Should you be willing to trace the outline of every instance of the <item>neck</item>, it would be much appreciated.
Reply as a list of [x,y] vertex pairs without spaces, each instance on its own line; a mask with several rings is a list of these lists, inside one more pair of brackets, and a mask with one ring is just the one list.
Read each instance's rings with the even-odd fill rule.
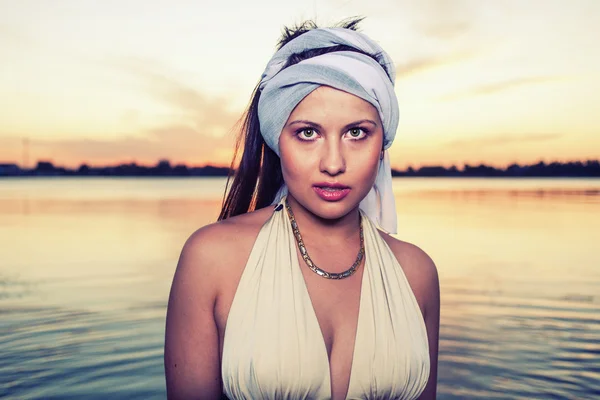
[[345,215],[336,219],[329,219],[323,218],[315,214],[306,208],[288,193],[287,199],[303,236],[306,239],[317,238],[320,243],[336,243],[353,239],[358,238],[359,234],[360,220],[359,207],[357,206]]

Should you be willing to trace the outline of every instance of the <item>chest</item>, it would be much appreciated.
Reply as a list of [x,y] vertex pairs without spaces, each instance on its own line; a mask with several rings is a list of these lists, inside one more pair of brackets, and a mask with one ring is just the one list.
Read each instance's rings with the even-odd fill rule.
[[342,280],[329,280],[321,277],[308,268],[305,268],[300,264],[312,306],[327,354],[329,365],[332,399],[344,399],[350,382],[360,307],[361,282],[363,273],[362,268],[350,277]]
[[[339,280],[326,279],[318,275],[308,267],[298,251],[296,255],[298,263],[294,263],[298,273],[297,277],[302,277],[301,284],[307,295],[303,307],[312,320],[316,320],[318,329],[313,330],[311,340],[326,353],[328,364],[329,379],[332,399],[341,399],[345,398],[350,382],[360,307],[362,282],[364,271],[364,259],[359,265],[355,273],[350,277]],[[222,359],[227,320],[238,286],[237,282],[231,280],[224,283],[215,310],[215,315],[219,333],[220,354]],[[333,265],[340,270],[340,266],[335,264],[352,264],[352,257],[328,257],[324,255],[319,256],[319,251],[314,251],[317,255],[316,259],[321,259],[323,265]]]
[[341,347],[339,344],[352,341],[355,336],[360,304],[361,281],[363,273],[362,269],[358,270],[355,274],[348,278],[341,280],[329,280],[321,277],[305,266],[300,263],[300,267],[313,311],[318,322],[325,346],[330,360],[333,355],[338,355]]
[[[354,275],[342,280],[326,280],[310,270],[291,241],[287,223],[268,227],[259,238],[244,268],[237,273],[227,273],[229,280],[222,285],[215,309],[220,341],[222,382],[225,393],[232,399],[251,398],[329,399],[360,398],[378,399],[401,398],[415,398],[426,383],[429,362],[426,334],[419,307],[401,270],[387,247],[366,244],[366,257]],[[351,265],[357,255],[353,249],[340,254],[326,254],[324,258],[311,250],[311,257],[325,270],[339,272]]]
[[[308,293],[312,310],[318,321],[324,343],[329,357],[334,359],[340,356],[340,351],[347,353],[345,358],[351,355],[352,349],[348,345],[353,341],[356,331],[360,302],[363,271],[365,262],[364,258],[352,276],[339,280],[326,279],[318,275],[308,267],[298,247],[294,246],[297,263],[294,263],[303,278],[303,285]],[[222,275],[228,278],[221,280],[219,294],[215,308],[215,317],[222,345],[228,317],[248,256],[252,242],[243,242],[239,244],[237,261]],[[356,249],[342,246],[311,246],[310,256],[313,261],[327,270],[334,271],[341,271],[347,269],[356,259]]]

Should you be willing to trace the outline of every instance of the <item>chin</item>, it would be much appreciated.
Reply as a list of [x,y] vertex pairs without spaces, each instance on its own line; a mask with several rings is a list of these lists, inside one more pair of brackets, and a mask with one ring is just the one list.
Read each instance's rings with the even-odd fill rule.
[[358,193],[351,193],[342,199],[337,201],[328,201],[323,199],[312,191],[311,187],[311,192],[307,202],[302,199],[296,199],[300,202],[311,212],[317,216],[324,219],[333,220],[339,219],[345,216],[360,205],[360,201],[367,195],[361,197]]
[[330,220],[337,220],[342,218],[350,212],[354,207],[343,206],[339,204],[335,205],[327,204],[325,205],[320,205],[313,209],[309,209],[312,213],[319,217],[323,219]]

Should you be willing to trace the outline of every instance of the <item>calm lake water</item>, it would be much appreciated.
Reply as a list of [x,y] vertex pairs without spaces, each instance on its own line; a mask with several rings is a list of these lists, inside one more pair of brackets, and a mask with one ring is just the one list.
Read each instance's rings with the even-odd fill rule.
[[[182,244],[194,230],[216,220],[225,179],[64,179],[0,179],[0,397],[25,399],[76,398],[165,398],[163,355],[164,323],[169,288]],[[433,258],[439,270],[442,299],[438,391],[440,399],[484,398],[489,399],[592,399],[600,395],[600,180],[550,179],[435,179],[394,178],[399,218],[399,238],[417,244]]]

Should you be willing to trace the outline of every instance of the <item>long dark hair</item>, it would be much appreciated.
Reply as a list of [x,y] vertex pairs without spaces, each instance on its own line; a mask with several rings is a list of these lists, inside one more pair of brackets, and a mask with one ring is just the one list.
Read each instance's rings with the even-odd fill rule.
[[[260,96],[258,83],[252,94],[250,103],[241,120],[240,132],[237,138],[229,175],[227,181],[220,214],[218,221],[267,206],[272,203],[277,192],[283,183],[280,160],[276,153],[266,145],[260,131],[258,115],[258,104]],[[356,51],[367,55],[378,61],[378,54],[368,54],[344,44],[325,48],[311,49],[291,56],[283,68],[286,68],[303,60],[330,52],[341,51]],[[292,28],[284,27],[277,45],[277,50],[281,49],[287,43],[312,29],[318,28],[315,22],[308,20]],[[335,26],[358,31],[358,25],[365,17],[349,19],[341,22]],[[238,168],[233,172],[239,152],[243,146],[243,151]]]

